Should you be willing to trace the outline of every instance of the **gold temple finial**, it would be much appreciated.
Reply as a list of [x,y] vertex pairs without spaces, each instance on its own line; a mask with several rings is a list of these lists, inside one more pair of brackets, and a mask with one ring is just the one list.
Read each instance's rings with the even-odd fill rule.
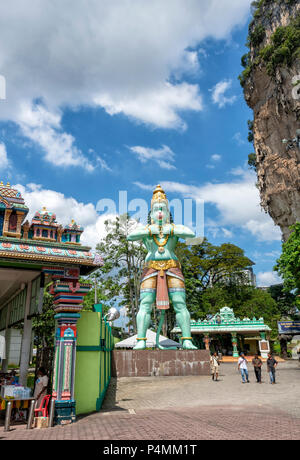
[[47,212],[47,208],[44,206],[42,209],[43,212]]
[[0,186],[3,186],[4,185],[2,180],[0,183]]
[[166,195],[160,184],[158,184],[153,193],[153,196],[151,202],[151,209],[155,202],[168,202]]
[[7,182],[7,185],[5,186],[10,187],[10,182]]

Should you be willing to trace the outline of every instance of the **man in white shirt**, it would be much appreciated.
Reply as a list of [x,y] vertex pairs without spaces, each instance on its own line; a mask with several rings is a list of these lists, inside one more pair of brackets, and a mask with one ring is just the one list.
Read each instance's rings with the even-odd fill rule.
[[216,352],[211,355],[210,360],[212,376],[212,379],[213,381],[216,376],[216,381],[218,381],[218,373],[219,365],[220,365],[217,353]]
[[247,365],[247,360],[245,357],[244,353],[241,353],[238,362],[238,369],[240,370],[242,378],[242,383],[250,383],[249,380],[248,370]]

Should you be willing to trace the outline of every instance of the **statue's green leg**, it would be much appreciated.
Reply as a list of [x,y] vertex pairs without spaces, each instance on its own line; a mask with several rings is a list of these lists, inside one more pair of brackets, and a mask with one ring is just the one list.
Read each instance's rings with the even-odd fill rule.
[[[155,301],[156,296],[156,292],[154,291],[152,292],[145,292],[141,293],[141,300],[140,307],[139,311],[137,315],[137,322],[138,338],[146,338],[146,333],[150,325],[151,319],[151,314],[152,306]],[[146,340],[140,340],[134,348],[136,350],[146,349]]]
[[[181,329],[182,333],[182,337],[191,337],[190,314],[186,306],[186,296],[185,291],[178,291],[176,292],[169,292],[169,296],[172,301],[176,315],[176,319],[178,324]],[[193,345],[191,340],[183,340],[183,349],[189,349],[194,350],[198,348]]]

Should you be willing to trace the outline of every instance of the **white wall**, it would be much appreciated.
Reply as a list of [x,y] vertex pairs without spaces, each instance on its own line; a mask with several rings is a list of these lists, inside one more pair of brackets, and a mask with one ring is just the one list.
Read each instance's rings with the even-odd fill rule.
[[[12,365],[13,364],[19,367],[20,361],[21,344],[22,340],[22,330],[16,329],[11,328],[10,330],[9,328],[10,346],[8,352],[8,356],[5,357],[8,359],[8,365]],[[0,334],[5,337],[5,331],[1,331]]]

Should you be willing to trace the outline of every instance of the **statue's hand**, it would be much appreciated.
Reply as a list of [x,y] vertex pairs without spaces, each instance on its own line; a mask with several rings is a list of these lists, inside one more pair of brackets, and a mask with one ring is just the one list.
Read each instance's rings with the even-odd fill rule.
[[152,235],[158,235],[159,233],[159,226],[155,224],[153,224],[148,227],[148,228],[151,232]]
[[165,224],[163,227],[163,231],[164,235],[169,235],[171,234],[171,230],[173,229],[172,225],[169,224]]

